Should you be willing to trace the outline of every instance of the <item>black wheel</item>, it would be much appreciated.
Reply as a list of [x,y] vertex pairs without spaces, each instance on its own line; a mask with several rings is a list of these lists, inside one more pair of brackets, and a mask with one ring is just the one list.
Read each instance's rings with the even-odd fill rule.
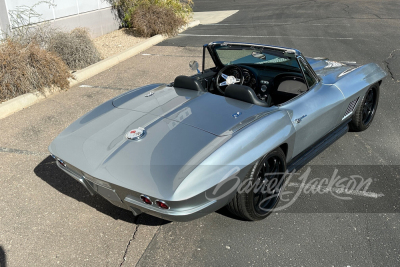
[[376,110],[378,106],[379,96],[379,85],[374,85],[368,89],[360,104],[357,107],[353,115],[352,120],[349,125],[351,130],[358,132],[366,130],[371,124],[376,113]]
[[248,182],[240,188],[251,188],[251,190],[243,190],[243,192],[237,192],[233,200],[227,206],[230,212],[246,220],[254,221],[266,218],[273,210],[279,202],[281,190],[284,183],[284,173],[286,170],[286,162],[284,153],[279,147],[269,153],[258,161],[251,170],[245,179]]

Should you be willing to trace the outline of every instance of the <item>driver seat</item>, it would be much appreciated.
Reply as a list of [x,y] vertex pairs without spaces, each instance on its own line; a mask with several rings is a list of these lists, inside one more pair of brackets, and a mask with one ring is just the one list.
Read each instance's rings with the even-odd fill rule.
[[264,107],[269,107],[271,104],[271,98],[268,94],[266,101],[263,101],[258,98],[253,89],[247,86],[241,85],[233,84],[228,86],[227,86],[225,90],[225,97],[227,97],[253,104]]

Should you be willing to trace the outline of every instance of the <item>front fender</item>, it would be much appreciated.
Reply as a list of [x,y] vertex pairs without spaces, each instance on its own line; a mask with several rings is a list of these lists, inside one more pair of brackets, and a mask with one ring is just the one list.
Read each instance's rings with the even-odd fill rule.
[[369,63],[371,64],[364,65],[352,71],[341,78],[335,84],[342,92],[345,98],[348,98],[355,95],[359,92],[364,94],[367,88],[371,85],[376,83],[380,81],[387,76],[386,72],[375,63]]

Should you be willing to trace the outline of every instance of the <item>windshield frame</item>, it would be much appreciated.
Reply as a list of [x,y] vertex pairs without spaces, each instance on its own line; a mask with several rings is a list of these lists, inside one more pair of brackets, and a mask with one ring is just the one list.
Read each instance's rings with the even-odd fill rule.
[[[212,42],[203,46],[207,49],[216,66],[220,68],[224,67],[226,65],[221,62],[221,61],[216,50],[216,48],[223,46],[229,46],[246,47],[261,50],[265,49],[266,50],[270,50],[275,51],[281,53],[286,57],[291,57],[295,58],[297,56],[302,56],[301,52],[295,49],[283,47],[266,45],[262,44],[245,43],[237,42],[230,42],[220,41],[216,42]],[[253,63],[249,63],[247,64],[251,64]],[[204,56],[203,59],[204,61]],[[204,67],[203,70],[204,72]]]

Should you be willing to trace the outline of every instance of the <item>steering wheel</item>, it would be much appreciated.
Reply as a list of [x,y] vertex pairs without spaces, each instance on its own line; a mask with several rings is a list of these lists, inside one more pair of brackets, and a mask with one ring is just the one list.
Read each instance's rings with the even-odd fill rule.
[[[216,87],[220,93],[224,95],[225,94],[225,90],[228,85],[234,84],[238,84],[242,85],[244,81],[244,77],[242,69],[238,66],[234,65],[228,65],[223,68],[219,71],[215,80],[216,84]],[[237,74],[238,78],[232,75],[228,75],[224,73],[228,73],[232,74],[232,70],[230,69],[234,69],[237,70]]]

